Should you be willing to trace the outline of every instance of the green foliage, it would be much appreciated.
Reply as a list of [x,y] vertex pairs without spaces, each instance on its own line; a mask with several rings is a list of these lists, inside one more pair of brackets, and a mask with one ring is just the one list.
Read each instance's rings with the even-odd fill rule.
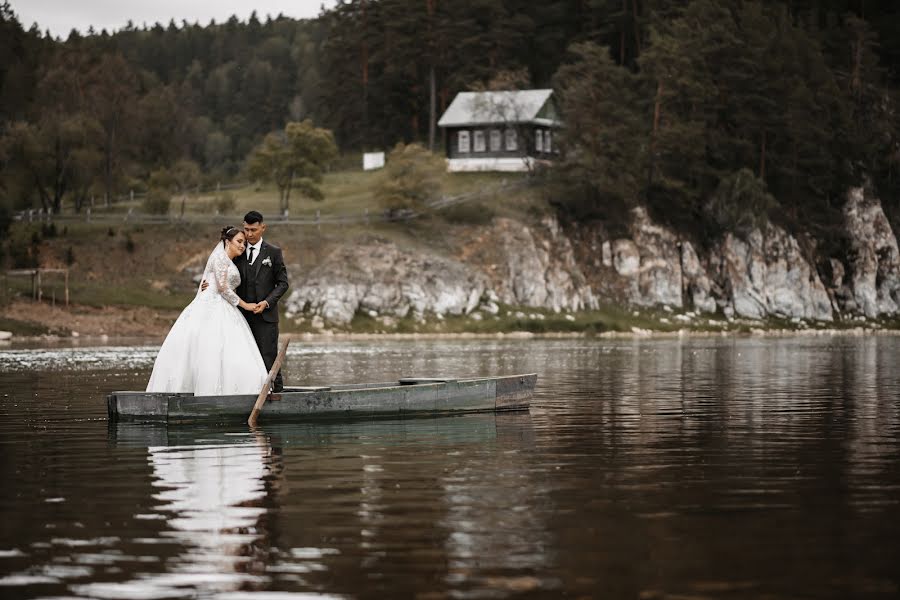
[[571,47],[575,61],[559,68],[556,80],[567,125],[560,141],[562,155],[557,177],[572,183],[571,187],[590,187],[595,193],[586,195],[570,189],[569,198],[582,204],[571,210],[592,212],[584,203],[606,204],[611,202],[634,206],[638,201],[645,182],[649,125],[646,115],[647,100],[641,97],[640,82],[629,70],[613,63],[608,49],[590,42]]
[[176,189],[174,178],[170,170],[166,167],[162,167],[153,171],[148,178],[148,185],[151,190],[166,190],[171,192]]
[[705,208],[709,218],[721,232],[732,231],[740,235],[745,236],[755,229],[762,228],[768,223],[770,211],[777,206],[775,199],[768,193],[764,182],[747,169],[741,170],[722,179],[718,187],[710,197]]
[[171,170],[171,177],[176,191],[185,194],[196,189],[199,185],[201,180],[201,171],[198,164],[192,160],[188,159],[179,159],[173,166]]
[[[71,35],[64,43],[23,28],[8,2],[0,2],[0,202],[12,209],[40,206],[48,210],[80,209],[95,195],[113,203],[163,165],[172,171],[185,159],[222,179],[236,177],[239,164],[283,123],[306,121],[331,130],[345,151],[379,149],[432,138],[436,118],[457,92],[468,89],[529,86],[557,88],[567,124],[554,194],[576,218],[625,214],[633,203],[645,203],[669,221],[690,224],[708,218],[704,206],[723,178],[746,168],[763,181],[794,222],[819,226],[838,215],[846,187],[869,177],[895,223],[900,223],[900,122],[896,99],[900,80],[900,14],[890,2],[764,2],[760,0],[646,0],[642,2],[486,0],[475,2],[422,2],[418,0],[344,0],[315,19],[300,21],[282,17],[197,25],[128,27],[112,34]],[[272,168],[264,179],[281,182],[281,210],[288,210],[292,189],[317,199],[317,177]],[[170,190],[182,195],[195,186],[190,168]]]
[[142,201],[142,208],[144,212],[154,215],[163,215],[168,214],[171,204],[171,195],[164,189],[153,187],[147,192]]
[[40,267],[40,245],[42,241],[39,229],[23,225],[11,227],[9,232],[8,251],[12,264],[13,268],[18,269]]
[[398,143],[388,155],[385,167],[375,189],[376,200],[388,211],[413,210],[421,210],[427,201],[436,197],[440,192],[442,176],[446,168],[443,160],[431,153],[421,145]]
[[315,127],[309,119],[302,122],[289,122],[282,132],[273,132],[267,135],[261,144],[254,149],[247,160],[247,174],[255,180],[273,182],[278,186],[280,194],[280,207],[282,214],[288,214],[291,190],[296,189],[311,200],[323,200],[320,185],[324,171],[337,159],[338,154],[333,135],[329,130]]
[[[655,218],[701,237],[731,225],[745,230],[768,213],[771,196],[792,200],[781,208],[789,219],[820,232],[835,228],[847,186],[859,183],[863,173],[881,173],[880,192],[886,194],[894,179],[890,175],[897,153],[890,149],[900,135],[895,105],[885,92],[883,70],[878,67],[873,33],[858,17],[825,20],[822,31],[779,4],[693,0],[679,7],[674,2],[655,12],[641,25],[646,35],[637,37],[642,47],[632,67],[627,59],[616,64],[606,46],[579,43],[571,47],[573,61],[560,67],[556,81],[567,125],[560,164],[550,181],[559,186],[557,201],[577,218],[624,214],[634,201],[648,205]],[[756,204],[736,206],[731,196],[750,193],[734,189],[751,183],[753,175],[761,188],[749,196]],[[834,47],[822,47],[823,31]]]
[[[34,323],[2,317],[0,317],[0,330],[12,332],[14,336],[36,336],[55,333],[44,326]],[[54,332],[57,333],[65,333],[63,332]]]
[[441,210],[439,214],[448,222],[456,224],[471,225],[486,225],[490,223],[496,215],[496,211],[488,204],[483,202],[465,202],[459,204],[453,205]]
[[8,206],[0,199],[0,239],[5,238],[12,223],[12,215]]
[[218,214],[225,214],[234,210],[236,206],[236,201],[235,196],[231,193],[227,191],[219,193],[215,198],[213,204]]

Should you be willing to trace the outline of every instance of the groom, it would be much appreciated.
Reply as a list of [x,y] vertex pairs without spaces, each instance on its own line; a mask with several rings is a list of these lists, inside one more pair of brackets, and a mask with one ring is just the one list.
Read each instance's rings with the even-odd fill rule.
[[[277,303],[289,287],[288,279],[281,248],[264,241],[262,237],[266,230],[262,214],[253,209],[244,216],[243,228],[247,246],[244,252],[233,259],[241,275],[241,282],[235,291],[240,298],[250,304],[256,303],[256,308],[252,312],[240,309],[246,319],[254,337],[267,370],[271,369],[277,355],[279,328],[279,319]],[[279,394],[283,389],[283,380],[280,370],[274,378],[272,391]],[[204,281],[203,290],[208,285]]]
[[[277,355],[279,328],[279,317],[277,303],[289,287],[288,278],[281,249],[262,240],[266,229],[262,214],[253,209],[244,216],[243,226],[247,247],[244,253],[236,257],[233,261],[241,273],[241,282],[235,291],[239,297],[249,303],[258,303],[257,308],[252,312],[242,310],[252,332],[265,364],[267,370],[271,369]],[[283,379],[280,371],[276,374],[273,384],[273,392],[280,393],[283,388]]]

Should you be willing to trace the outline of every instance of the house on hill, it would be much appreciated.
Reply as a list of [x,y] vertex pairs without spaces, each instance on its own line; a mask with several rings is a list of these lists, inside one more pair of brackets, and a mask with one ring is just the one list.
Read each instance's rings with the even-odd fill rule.
[[557,153],[554,136],[563,125],[551,89],[514,91],[461,92],[455,97],[438,122],[446,134],[446,154],[448,158],[448,171],[526,171],[538,161],[552,160]]

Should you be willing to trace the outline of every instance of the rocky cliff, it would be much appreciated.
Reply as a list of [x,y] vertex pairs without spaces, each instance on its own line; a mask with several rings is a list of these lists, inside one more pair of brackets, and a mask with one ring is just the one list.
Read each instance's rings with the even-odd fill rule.
[[[772,316],[799,321],[831,321],[840,316],[863,315],[869,319],[900,312],[900,257],[897,242],[878,200],[867,196],[861,188],[849,192],[844,212],[850,256],[812,256],[790,232],[771,224],[742,237],[729,233],[702,252],[675,232],[652,222],[644,209],[634,209],[628,235],[613,237],[598,229],[579,227],[567,234],[552,216],[530,224],[507,218],[495,218],[490,225],[461,228],[448,251],[405,250],[391,242],[374,238],[359,239],[335,249],[312,272],[302,275],[286,300],[289,318],[311,319],[316,326],[347,324],[360,312],[386,322],[405,317],[468,315],[476,320],[499,312],[499,304],[564,312],[595,309],[601,301],[647,307],[656,306],[756,319]],[[821,276],[816,265],[827,265],[827,279]]]

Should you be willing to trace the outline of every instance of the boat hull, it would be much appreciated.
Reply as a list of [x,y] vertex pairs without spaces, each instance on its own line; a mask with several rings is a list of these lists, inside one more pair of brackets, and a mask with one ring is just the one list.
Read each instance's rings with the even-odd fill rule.
[[[528,410],[536,383],[536,373],[512,376],[455,380],[451,379],[410,378],[388,383],[346,385],[329,387],[287,388],[281,393],[270,395],[260,413],[260,421],[301,421],[321,419],[353,419],[410,417],[482,412]],[[118,391],[108,395],[108,413],[111,421],[163,422],[173,424],[199,421],[226,422],[246,420],[257,398],[250,395],[196,397],[188,393],[158,393]]]

